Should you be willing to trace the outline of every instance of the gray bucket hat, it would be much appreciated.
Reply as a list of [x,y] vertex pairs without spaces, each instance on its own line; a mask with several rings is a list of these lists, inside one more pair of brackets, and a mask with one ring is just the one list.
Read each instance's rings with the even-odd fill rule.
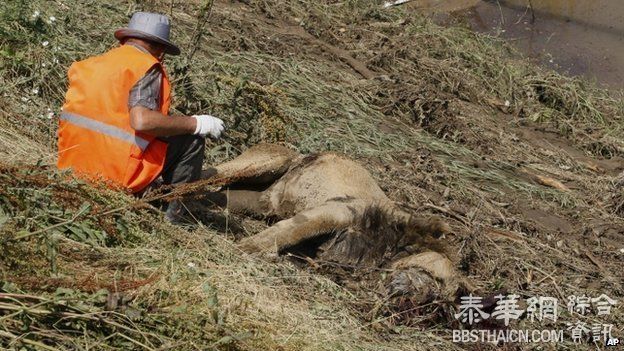
[[167,16],[155,13],[143,12],[135,12],[132,17],[127,28],[120,29],[115,31],[114,36],[120,41],[127,37],[143,39],[164,45],[166,47],[165,52],[172,55],[180,55],[180,49],[175,45],[169,41],[170,29],[170,24],[169,19]]

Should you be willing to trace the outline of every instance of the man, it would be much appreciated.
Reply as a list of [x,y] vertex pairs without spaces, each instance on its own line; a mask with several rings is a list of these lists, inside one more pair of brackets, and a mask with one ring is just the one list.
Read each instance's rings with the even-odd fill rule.
[[[71,168],[77,175],[89,179],[101,179],[125,188],[134,193],[140,193],[161,176],[164,184],[173,185],[195,181],[200,177],[204,153],[206,135],[219,138],[224,129],[223,121],[210,115],[172,116],[168,114],[171,93],[170,82],[162,64],[165,54],[179,55],[180,49],[169,41],[170,25],[167,16],[153,13],[137,12],[132,16],[128,28],[117,30],[114,35],[122,45],[103,54],[73,64],[68,72],[69,86],[61,115],[58,136],[58,169]],[[173,220],[173,213],[179,210],[180,205],[172,203],[167,212],[167,217]]]

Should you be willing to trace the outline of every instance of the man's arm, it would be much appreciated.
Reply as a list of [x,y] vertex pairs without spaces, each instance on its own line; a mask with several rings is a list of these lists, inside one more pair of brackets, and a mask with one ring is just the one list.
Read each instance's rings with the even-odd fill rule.
[[170,116],[162,114],[159,110],[159,105],[162,76],[159,66],[154,66],[144,77],[139,80],[131,90],[129,96],[128,104],[130,115],[130,126],[137,131],[160,137],[190,134],[194,134],[202,136],[209,135],[214,138],[219,138],[224,129],[223,121],[215,117],[209,115],[181,116]]
[[[162,79],[163,75],[160,66],[155,65],[135,84],[129,94],[128,105],[130,113],[130,126],[137,131],[147,133],[158,137],[167,136],[172,136],[186,134],[193,134],[196,129],[197,123],[195,118],[184,116],[168,116],[161,113],[159,108],[160,104]],[[143,51],[145,50],[135,46],[139,50]]]
[[186,116],[167,116],[158,111],[151,110],[140,105],[130,108],[130,126],[137,131],[153,135],[158,137],[165,136],[171,136],[187,134],[194,134],[197,127],[197,121],[195,118]]

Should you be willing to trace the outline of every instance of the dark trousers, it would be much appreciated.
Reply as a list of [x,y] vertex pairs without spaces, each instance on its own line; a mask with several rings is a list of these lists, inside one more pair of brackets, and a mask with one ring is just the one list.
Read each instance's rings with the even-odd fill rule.
[[177,185],[195,181],[200,178],[204,157],[205,145],[205,141],[204,137],[193,135],[180,135],[164,138],[160,138],[168,143],[168,148],[164,166],[161,175],[164,185]]
[[[201,173],[204,157],[205,145],[205,141],[204,137],[193,135],[181,135],[172,137],[160,138],[168,143],[167,153],[164,166],[161,175],[164,185],[178,185],[199,180]],[[174,200],[168,204],[165,216],[171,223],[181,223],[186,212],[184,206],[180,200]]]

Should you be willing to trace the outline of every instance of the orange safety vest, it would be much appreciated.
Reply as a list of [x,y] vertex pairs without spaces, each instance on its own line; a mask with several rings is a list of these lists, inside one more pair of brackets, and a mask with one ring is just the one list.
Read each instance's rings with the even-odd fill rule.
[[[68,72],[69,86],[60,119],[58,134],[58,169],[71,168],[78,176],[88,179],[102,179],[124,187],[135,193],[140,191],[158,177],[163,168],[168,144],[151,135],[134,130],[130,125],[130,118],[128,104],[129,94],[133,86],[155,65],[162,66],[156,58],[129,45],[123,45],[104,54],[73,63]],[[171,92],[168,78],[162,69],[163,74],[160,111],[168,116]]]

